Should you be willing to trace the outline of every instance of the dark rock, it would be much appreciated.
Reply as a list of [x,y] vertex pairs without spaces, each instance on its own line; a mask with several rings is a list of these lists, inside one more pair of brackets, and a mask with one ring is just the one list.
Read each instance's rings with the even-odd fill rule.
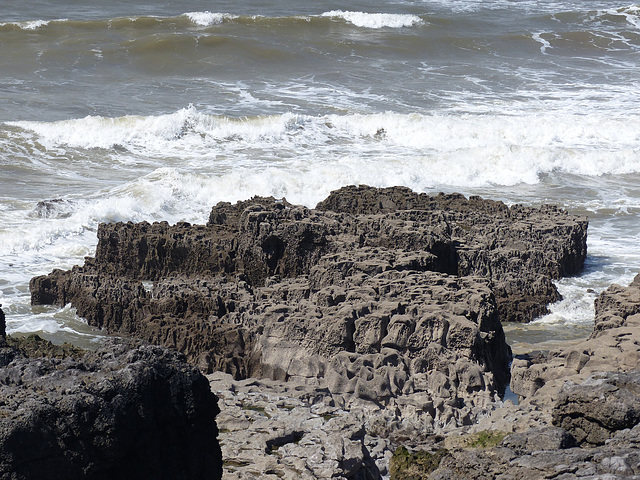
[[198,479],[221,478],[222,464],[215,420],[218,410],[216,397],[210,390],[207,380],[195,369],[184,362],[184,356],[160,347],[117,341],[79,358],[28,358],[15,351],[9,356],[1,356],[11,361],[0,369],[0,478],[5,479],[172,479]]
[[344,188],[334,192],[324,201],[317,205],[318,209],[367,215],[409,210],[440,212],[444,221],[448,226],[457,259],[453,272],[459,275],[478,275],[490,278],[494,284],[494,291],[502,321],[528,321],[548,311],[546,305],[561,299],[551,280],[578,273],[582,268],[586,255],[587,219],[570,216],[558,207],[546,205],[538,209],[517,205],[508,207],[502,203],[473,196],[468,199],[458,194],[430,196],[413,192],[409,189],[401,187],[382,189],[361,186]]
[[50,199],[52,200],[40,201],[31,213],[30,216],[42,218],[66,218],[70,217],[74,208],[74,204],[68,200],[60,199]]
[[[24,337],[14,337],[10,336],[6,338],[6,345],[12,348],[5,350],[13,350],[9,353],[13,359],[17,354],[29,358],[50,358],[61,359],[72,358],[77,360],[83,356],[87,351],[73,346],[67,343],[60,345],[56,345],[43,339],[37,335],[32,334]],[[4,365],[8,364],[8,361],[1,364]]]
[[0,344],[1,346],[4,342],[6,338],[6,318],[4,312],[1,307],[3,306],[0,303]]

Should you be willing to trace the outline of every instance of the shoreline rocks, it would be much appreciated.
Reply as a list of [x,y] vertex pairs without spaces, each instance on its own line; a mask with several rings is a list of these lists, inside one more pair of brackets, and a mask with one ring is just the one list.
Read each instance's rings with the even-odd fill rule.
[[[251,377],[261,378],[261,388],[271,379],[287,391],[287,398],[298,398],[288,386],[298,385],[298,392],[322,392],[323,408],[339,412],[355,430],[348,435],[341,454],[317,453],[318,465],[286,465],[261,452],[277,447],[300,459],[312,450],[299,450],[303,438],[331,439],[340,432],[316,416],[316,400],[297,405],[305,415],[294,420],[281,411],[261,428],[285,432],[276,440],[245,441],[266,469],[286,475],[333,470],[340,478],[373,478],[387,466],[393,447],[410,440],[414,445],[441,434],[472,426],[493,411],[510,378],[511,355],[500,321],[527,321],[545,312],[548,304],[560,298],[552,280],[580,271],[586,256],[587,220],[551,206],[532,208],[452,194],[429,196],[401,187],[382,189],[361,186],[340,188],[314,209],[289,204],[286,200],[258,197],[232,205],[224,202],[213,207],[207,225],[153,223],[100,224],[95,258],[86,257],[85,265],[31,279],[32,304],[72,304],[88,322],[111,333],[139,338],[181,351],[204,372],[224,372],[240,383]],[[236,426],[243,413],[237,396],[225,397],[220,390]],[[224,380],[241,394],[240,384]],[[293,422],[303,426],[292,429],[283,425]],[[238,465],[238,471],[249,472],[247,465]]]
[[[5,479],[154,479],[176,480],[221,478],[222,459],[217,439],[215,416],[219,412],[215,395],[211,392],[207,381],[195,368],[187,365],[182,355],[164,348],[131,341],[111,341],[94,352],[66,351],[60,350],[59,358],[52,356],[53,346],[16,348],[5,345],[0,349],[0,478]],[[30,338],[29,342],[48,344],[45,340]],[[26,350],[38,355],[32,358],[24,356]],[[20,346],[21,340],[11,339],[10,344]]]
[[441,444],[425,442],[415,448],[428,451],[441,447],[446,448],[437,466],[417,478],[432,480],[449,478],[472,479],[528,479],[549,478],[576,479],[640,479],[640,321],[640,275],[627,287],[613,285],[600,294],[595,303],[594,330],[589,339],[565,349],[513,360],[511,389],[521,397],[517,406],[508,402],[492,411],[475,425],[460,432],[462,438],[470,432],[481,432],[487,429],[504,435],[504,440],[489,448],[461,447],[452,434]]

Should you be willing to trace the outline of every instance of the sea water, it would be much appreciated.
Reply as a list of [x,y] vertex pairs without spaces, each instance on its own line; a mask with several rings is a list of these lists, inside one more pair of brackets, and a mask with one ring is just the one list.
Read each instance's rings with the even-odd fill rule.
[[593,298],[611,283],[628,284],[640,270],[640,101],[640,5],[622,1],[442,0],[355,1],[188,1],[157,2],[24,0],[0,5],[0,300],[7,315],[8,333],[37,333],[57,343],[68,341],[89,347],[102,337],[75,315],[73,308],[30,307],[28,285],[30,277],[78,264],[94,253],[99,222],[157,220],[205,223],[211,206],[220,201],[235,201],[268,194],[311,207],[333,190],[348,184],[404,185],[420,192],[458,192],[535,206],[547,203],[563,205],[570,213],[589,216],[588,256],[583,274],[556,282],[565,300],[551,307],[551,313],[527,325],[506,325],[507,335],[516,352],[553,348],[560,342],[587,337],[593,325]]

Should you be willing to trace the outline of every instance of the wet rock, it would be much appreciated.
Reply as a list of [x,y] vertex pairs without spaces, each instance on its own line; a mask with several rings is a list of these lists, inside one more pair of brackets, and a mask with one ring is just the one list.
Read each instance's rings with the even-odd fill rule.
[[6,339],[6,319],[5,314],[1,307],[3,306],[0,303],[0,345],[2,345]]
[[39,201],[30,216],[42,218],[67,218],[71,216],[75,207],[74,203],[68,200],[60,199],[50,199],[52,200]]
[[111,479],[190,479],[221,478],[221,457],[216,435],[215,416],[218,412],[217,399],[211,392],[207,381],[199,372],[185,363],[183,356],[160,347],[116,341],[77,358],[68,357],[61,359],[49,357],[29,358],[10,347],[4,347],[0,374],[0,479]]

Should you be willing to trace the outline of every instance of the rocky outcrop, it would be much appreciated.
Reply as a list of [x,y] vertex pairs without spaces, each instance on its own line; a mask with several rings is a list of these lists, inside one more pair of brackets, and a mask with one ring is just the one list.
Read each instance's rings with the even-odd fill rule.
[[553,423],[567,431],[581,444],[602,445],[618,431],[634,428],[640,421],[640,370],[636,370],[629,372],[622,373],[612,372],[593,375],[579,385],[568,383],[563,387],[553,409]]
[[573,479],[593,480],[598,479],[636,479],[640,473],[640,428],[636,427],[632,429],[618,432],[607,444],[597,449],[573,447],[573,438],[561,429],[552,427],[532,430],[525,433],[508,435],[498,446],[487,448],[457,448],[440,451],[440,458],[436,469],[420,476],[412,477],[428,480],[458,479],[463,480],[483,480],[487,479],[504,480]]
[[624,327],[637,321],[636,315],[640,314],[640,273],[634,279],[628,287],[624,287],[614,284],[601,293],[596,299],[594,303],[595,309],[595,322],[594,331],[591,337],[596,338],[609,329]]
[[[206,380],[195,368],[187,365],[182,355],[160,347],[128,342],[109,342],[95,352],[63,354],[56,358],[50,356],[35,358],[24,357],[21,351],[47,351],[28,347],[21,349],[4,346],[0,350],[0,477],[4,479],[167,479],[220,479],[222,462],[215,421],[218,412],[217,401]],[[41,340],[31,339],[32,343],[48,343]],[[20,340],[11,339],[13,344],[19,344]]]
[[507,434],[501,444],[488,449],[469,448],[449,435],[441,445],[425,443],[419,447],[431,451],[444,447],[446,451],[435,468],[415,478],[432,479],[457,478],[534,479],[545,478],[582,479],[610,478],[633,479],[640,477],[640,282],[637,277],[628,287],[614,285],[601,293],[595,303],[596,308],[593,334],[586,340],[547,354],[523,356],[513,361],[511,388],[521,397],[518,406],[508,402],[490,412],[467,431],[474,432],[489,429]]
[[406,188],[374,189],[367,187],[346,187],[333,193],[316,207],[321,210],[362,214],[388,214],[398,211],[417,211],[440,212],[455,249],[456,265],[454,272],[460,275],[476,275],[488,278],[492,281],[502,321],[528,321],[548,311],[545,306],[561,298],[551,280],[578,273],[582,268],[586,255],[587,219],[571,216],[556,206],[546,205],[538,209],[519,205],[508,207],[502,203],[473,196],[468,199],[458,194],[432,196],[417,194]]
[[[204,371],[224,371],[239,379],[253,376],[328,388],[338,408],[351,409],[362,404],[392,417],[402,414],[403,423],[392,428],[411,432],[430,432],[472,423],[499,394],[509,379],[510,352],[499,320],[527,320],[544,311],[548,303],[559,298],[551,280],[580,270],[586,254],[586,220],[549,206],[537,209],[454,195],[427,196],[402,188],[348,187],[333,193],[314,210],[270,198],[256,198],[233,205],[223,202],[213,208],[207,225],[128,223],[100,225],[95,259],[88,258],[84,265],[31,280],[32,303],[72,304],[91,324],[117,334],[135,336],[182,351]],[[381,420],[379,429],[389,429]]]
[[511,388],[525,403],[535,405],[547,410],[551,414],[553,423],[567,430],[582,444],[601,445],[619,431],[635,427],[640,421],[640,405],[637,401],[640,385],[640,279],[638,275],[628,287],[613,285],[599,295],[595,302],[594,331],[588,339],[564,349],[550,352],[545,356],[522,358],[513,361]]
[[640,281],[638,276],[628,287],[613,285],[599,295],[595,302],[595,317],[593,334],[587,339],[563,349],[551,351],[542,356],[527,355],[514,359],[512,367],[511,390],[522,398],[540,405],[551,405],[556,399],[558,393],[564,384],[569,381],[579,385],[593,375],[610,372],[626,372],[640,368]]

